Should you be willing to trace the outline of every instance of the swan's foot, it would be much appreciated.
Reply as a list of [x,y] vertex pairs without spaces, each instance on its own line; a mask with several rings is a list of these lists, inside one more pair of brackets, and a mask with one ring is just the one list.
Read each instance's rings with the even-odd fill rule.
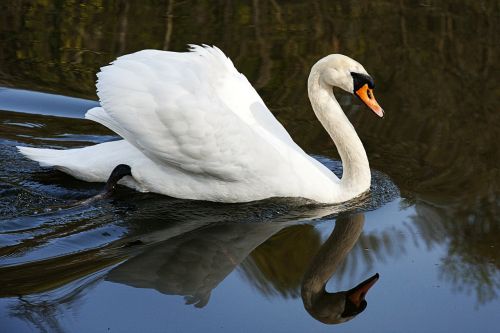
[[97,200],[104,199],[110,197],[113,193],[119,180],[126,176],[132,176],[130,166],[125,164],[119,164],[114,168],[109,177],[104,187],[103,192],[90,198],[84,200],[79,202],[78,204],[88,204]]
[[108,196],[112,194],[119,180],[126,176],[132,176],[131,172],[131,168],[129,165],[123,164],[119,164],[114,168],[109,177],[104,188],[104,193],[102,194]]

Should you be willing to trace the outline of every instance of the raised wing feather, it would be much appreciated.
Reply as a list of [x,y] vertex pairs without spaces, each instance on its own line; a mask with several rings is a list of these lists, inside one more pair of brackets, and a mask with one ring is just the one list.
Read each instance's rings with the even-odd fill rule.
[[292,151],[300,150],[279,122],[274,118],[247,79],[235,69],[231,61],[216,47],[192,46],[191,52],[180,53],[152,50],[146,50],[120,57],[109,66],[103,67],[98,76],[97,88],[102,108],[93,111],[106,114],[89,118],[96,120],[106,118],[105,124],[139,149],[148,157],[158,163],[167,164],[191,173],[208,175],[228,181],[242,179],[250,174],[258,175],[260,170],[276,167],[280,160]]

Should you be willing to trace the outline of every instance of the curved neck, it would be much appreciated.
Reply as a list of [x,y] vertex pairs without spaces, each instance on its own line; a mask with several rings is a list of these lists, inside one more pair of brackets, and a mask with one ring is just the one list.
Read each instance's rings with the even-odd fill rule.
[[338,151],[342,161],[343,167],[343,174],[341,180],[341,189],[340,193],[348,200],[357,196],[369,189],[371,178],[370,170],[367,156],[361,141],[356,133],[354,128],[342,110],[333,93],[332,87],[321,80],[319,70],[313,66],[308,82],[308,93],[314,112],[332,139]]
[[313,309],[315,303],[326,294],[325,286],[357,241],[362,231],[364,224],[364,214],[356,214],[358,215],[337,218],[334,229],[329,237],[321,247],[309,266],[304,276],[301,291],[303,301],[306,309]]

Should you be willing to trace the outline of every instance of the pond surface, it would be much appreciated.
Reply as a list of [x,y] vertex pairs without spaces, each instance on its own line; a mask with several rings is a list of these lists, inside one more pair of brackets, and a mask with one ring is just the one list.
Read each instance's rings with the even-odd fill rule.
[[[171,0],[143,2],[3,1],[0,5],[0,259],[0,332],[327,332],[498,332],[500,277],[500,121],[499,102],[500,6],[498,1],[308,1],[196,2]],[[329,53],[342,53],[357,59],[375,77],[377,98],[387,113],[383,120],[377,118],[350,96],[337,92],[340,102],[362,139],[373,170],[372,191],[361,199],[335,207],[315,207],[302,202],[276,199],[244,204],[220,204],[182,200],[120,188],[112,198],[83,206],[74,203],[99,193],[103,185],[78,181],[60,172],[43,168],[19,155],[15,145],[60,148],[82,147],[119,138],[101,125],[82,119],[86,110],[96,105],[95,72],[118,56],[145,48],[183,51],[188,43],[214,44],[223,49],[250,81],[299,145],[339,175],[342,169],[332,142],[315,117],[307,99],[305,83],[312,63]],[[352,320],[331,327],[328,317],[338,315],[338,291],[348,290],[377,273],[379,278],[366,297],[369,306]],[[311,281],[326,285],[326,301],[311,305]]]

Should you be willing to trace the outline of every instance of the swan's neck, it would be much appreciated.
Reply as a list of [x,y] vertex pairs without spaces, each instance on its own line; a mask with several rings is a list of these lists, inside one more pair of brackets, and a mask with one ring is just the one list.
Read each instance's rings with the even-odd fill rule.
[[320,77],[319,72],[313,69],[308,79],[308,94],[314,111],[317,117],[331,137],[338,151],[342,161],[343,167],[343,174],[341,180],[339,193],[343,196],[342,201],[350,199],[359,195],[369,189],[371,177],[369,165],[365,150],[354,128],[348,119],[334,96],[332,87],[323,82]]
[[[311,310],[316,302],[327,294],[325,288],[327,283],[344,260],[355,244],[361,233],[364,225],[364,215],[359,214],[353,216],[343,217],[339,217],[335,223],[335,227],[330,236],[322,246],[317,254],[312,261],[304,276],[301,291],[303,301],[306,308]],[[343,300],[341,294],[337,294],[338,298]]]

